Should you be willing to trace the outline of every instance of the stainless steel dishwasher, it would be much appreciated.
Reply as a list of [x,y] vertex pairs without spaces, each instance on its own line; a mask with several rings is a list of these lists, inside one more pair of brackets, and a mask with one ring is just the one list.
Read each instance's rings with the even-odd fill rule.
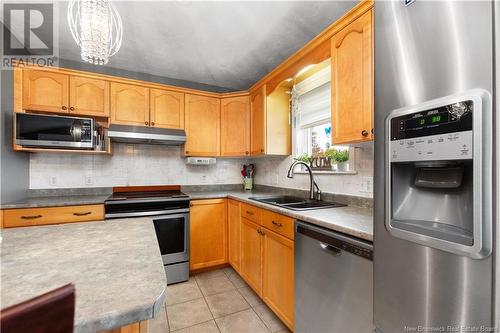
[[322,333],[330,332],[337,333],[369,333],[373,331],[373,265],[372,261],[373,253],[373,247],[371,243],[336,232],[308,224],[297,220],[295,224],[295,248],[294,252],[295,276],[295,300],[294,304],[295,332]]

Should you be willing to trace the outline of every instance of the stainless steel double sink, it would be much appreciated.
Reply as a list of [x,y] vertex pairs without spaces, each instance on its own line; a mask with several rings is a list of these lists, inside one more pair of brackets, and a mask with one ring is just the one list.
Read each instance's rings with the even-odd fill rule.
[[315,200],[306,199],[298,197],[283,195],[277,196],[255,197],[251,197],[248,199],[276,206],[293,210],[301,211],[306,210],[321,209],[343,207],[347,206],[347,205],[334,202],[329,202],[325,201]]

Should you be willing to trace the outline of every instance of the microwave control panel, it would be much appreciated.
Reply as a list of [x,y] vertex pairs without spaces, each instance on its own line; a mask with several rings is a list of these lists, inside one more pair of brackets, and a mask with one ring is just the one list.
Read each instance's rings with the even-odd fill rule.
[[420,161],[473,159],[473,100],[468,100],[422,111],[415,112],[391,118],[389,127],[390,142],[389,146],[391,162],[405,162]]

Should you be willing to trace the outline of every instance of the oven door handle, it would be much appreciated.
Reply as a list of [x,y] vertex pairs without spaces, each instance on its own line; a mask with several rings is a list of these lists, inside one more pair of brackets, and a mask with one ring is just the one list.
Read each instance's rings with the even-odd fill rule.
[[156,211],[139,212],[117,213],[111,213],[105,214],[105,218],[118,218],[137,217],[142,217],[140,216],[148,217],[146,216],[156,217],[159,215],[165,215],[172,216],[172,214],[186,213],[190,213],[188,208],[183,208],[181,209],[162,210]]

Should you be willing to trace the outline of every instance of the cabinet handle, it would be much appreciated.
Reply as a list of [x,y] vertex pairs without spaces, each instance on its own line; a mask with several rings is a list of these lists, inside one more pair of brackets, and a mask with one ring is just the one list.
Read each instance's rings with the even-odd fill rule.
[[374,128],[371,129],[371,134],[374,134]]
[[278,227],[282,227],[282,223],[277,222],[273,220],[272,223],[274,225]]
[[260,228],[256,230],[258,234],[261,234]]
[[369,134],[367,130],[363,130],[361,133],[361,135],[366,137],[367,135],[368,137],[368,133]]
[[70,111],[74,111],[76,109],[74,107],[70,107],[69,109]]
[[151,122],[151,126],[154,126],[156,124],[153,122]]
[[245,154],[248,155],[249,155],[249,151],[246,151]]
[[89,215],[92,213],[90,212],[77,212],[73,213],[73,215],[78,216],[84,216]]
[[146,121],[145,124],[146,125],[150,124]]
[[185,151],[186,154],[189,154],[189,151]]
[[259,151],[263,153],[264,151],[264,149],[262,149]]
[[265,235],[265,231],[261,228],[260,231],[260,233],[263,237]]
[[249,215],[253,215],[255,214],[251,211],[247,210],[246,213]]
[[66,106],[62,106],[62,110],[66,110],[68,108]]
[[43,216],[41,215],[35,215],[31,216],[21,216],[22,219],[28,219],[28,220],[41,218]]

